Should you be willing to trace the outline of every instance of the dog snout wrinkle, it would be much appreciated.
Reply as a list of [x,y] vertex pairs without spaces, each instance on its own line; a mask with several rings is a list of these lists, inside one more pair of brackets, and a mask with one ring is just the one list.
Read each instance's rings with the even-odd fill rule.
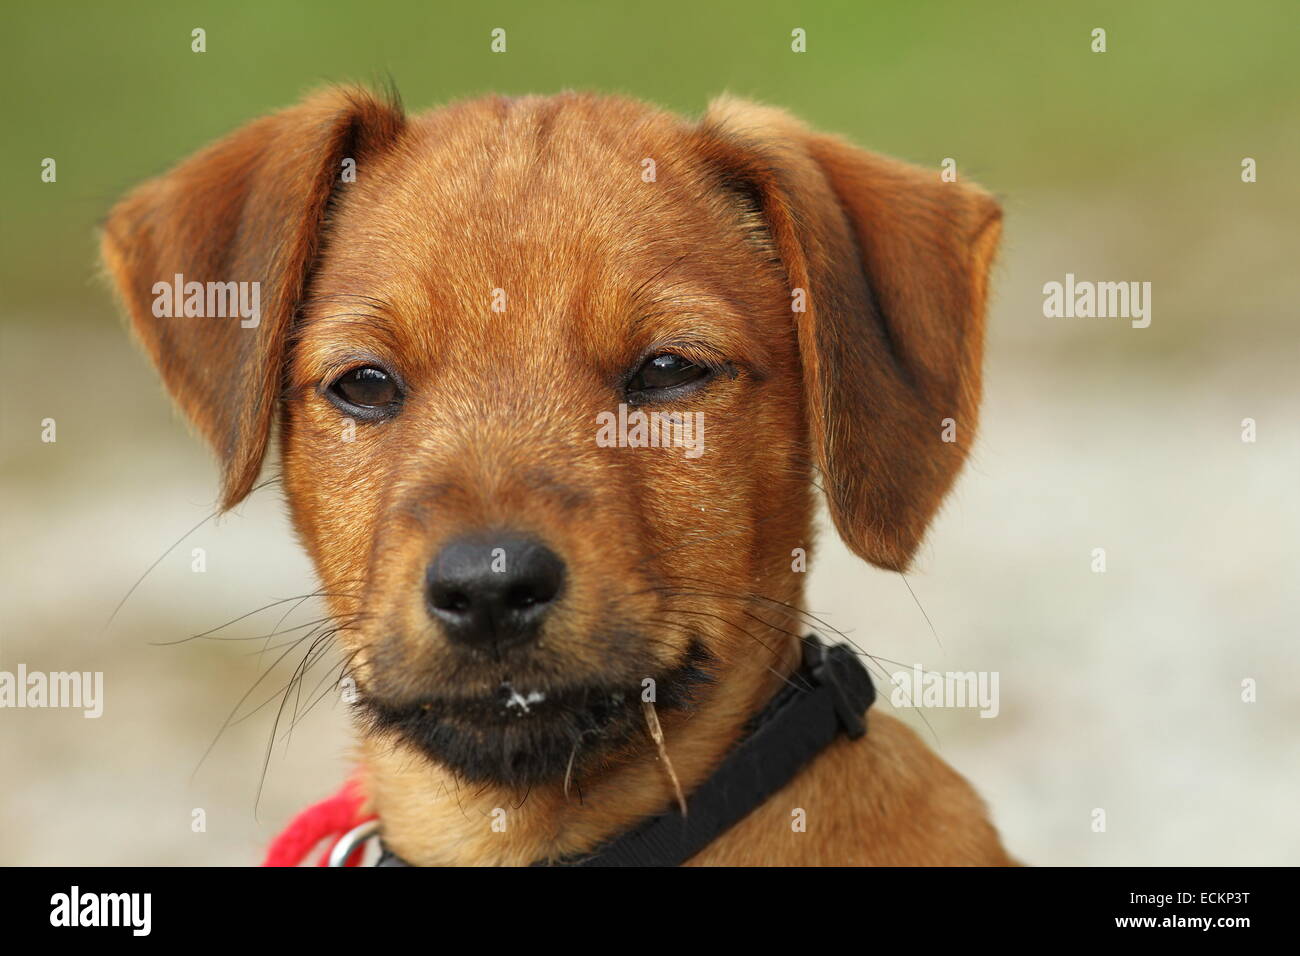
[[472,535],[455,539],[444,546],[427,568],[424,594],[430,615],[439,622],[452,644],[481,649],[503,649],[533,641],[540,632],[541,622],[564,588],[566,569],[563,560],[542,542],[524,535],[505,533]]

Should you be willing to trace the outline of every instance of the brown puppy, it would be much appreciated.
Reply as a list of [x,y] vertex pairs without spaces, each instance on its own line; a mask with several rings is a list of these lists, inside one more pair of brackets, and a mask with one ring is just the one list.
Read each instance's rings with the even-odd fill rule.
[[[581,854],[673,804],[674,784],[647,731],[639,691],[653,679],[670,763],[686,794],[707,776],[797,664],[804,574],[792,570],[792,551],[810,548],[816,475],[838,532],[858,555],[886,569],[904,569],[968,451],[978,411],[986,281],[1000,231],[1000,209],[985,192],[808,131],[778,110],[723,98],[693,125],[626,99],[580,95],[480,99],[412,118],[362,92],[333,90],[243,128],[128,196],[108,218],[102,249],[138,332],[177,401],[220,455],[226,508],[251,491],[278,420],[284,484],[296,526],[319,571],[361,694],[363,780],[389,846],[412,864],[523,864]],[[1001,864],[1010,862],[971,787],[893,718],[873,710],[865,738],[840,738],[789,784],[691,860],[703,864]],[[601,416],[624,406],[702,424],[703,450],[600,441]],[[258,314],[214,317],[211,287],[191,299],[188,283],[259,283]],[[806,811],[807,832],[792,832],[793,809]],[[957,422],[957,442],[941,441],[945,418]]]

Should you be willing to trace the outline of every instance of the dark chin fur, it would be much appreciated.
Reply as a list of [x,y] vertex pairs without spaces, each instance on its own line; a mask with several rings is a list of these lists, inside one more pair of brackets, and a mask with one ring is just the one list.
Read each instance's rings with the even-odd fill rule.
[[[576,778],[614,756],[644,733],[640,682],[630,686],[591,687],[560,692],[525,708],[505,706],[511,690],[505,686],[497,698],[465,701],[431,698],[398,706],[367,698],[362,714],[368,733],[394,736],[411,745],[433,761],[454,771],[468,782],[523,787],[562,781],[569,772]],[[681,665],[656,679],[657,709],[661,712],[691,708],[698,690],[712,681],[706,668],[710,657],[700,645],[694,645]]]

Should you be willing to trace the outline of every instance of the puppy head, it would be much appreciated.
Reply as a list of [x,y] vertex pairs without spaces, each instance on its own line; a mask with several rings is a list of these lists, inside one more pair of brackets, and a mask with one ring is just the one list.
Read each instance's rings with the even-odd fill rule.
[[[649,688],[665,717],[726,694],[738,722],[753,709],[777,645],[805,630],[797,613],[802,579],[790,555],[810,542],[814,472],[819,472],[837,530],[859,555],[885,568],[905,568],[968,450],[978,405],[985,282],[999,231],[999,209],[983,192],[806,131],[782,112],[724,99],[694,126],[627,100],[576,95],[472,101],[409,120],[394,106],[353,91],[332,91],[244,128],[131,195],[110,214],[102,245],[134,324],[175,398],[222,458],[224,506],[237,504],[254,485],[278,410],[285,489],[296,524],[329,592],[345,650],[360,684],[368,728],[476,780],[529,785],[630,757],[646,744],[638,713]],[[258,322],[158,307],[183,283],[259,282]],[[954,419],[956,442],[944,441],[945,419]]]

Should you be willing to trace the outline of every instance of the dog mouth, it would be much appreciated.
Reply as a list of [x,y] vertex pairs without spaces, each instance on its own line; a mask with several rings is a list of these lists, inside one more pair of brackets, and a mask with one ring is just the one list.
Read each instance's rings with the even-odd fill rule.
[[454,720],[485,728],[506,728],[520,721],[543,723],[586,715],[592,723],[603,724],[613,712],[626,706],[628,697],[635,690],[615,684],[583,686],[561,690],[530,689],[529,685],[503,680],[493,694],[467,698],[429,698],[399,709],[402,719]]
[[647,742],[644,708],[648,688],[653,686],[653,704],[659,713],[693,709],[702,690],[714,682],[709,668],[714,658],[696,641],[677,665],[652,676],[653,682],[620,679],[568,687],[537,686],[504,678],[493,693],[470,697],[429,696],[398,704],[365,698],[364,717],[372,733],[397,736],[436,763],[448,767],[469,782],[524,786],[571,780],[638,750],[637,744]]

